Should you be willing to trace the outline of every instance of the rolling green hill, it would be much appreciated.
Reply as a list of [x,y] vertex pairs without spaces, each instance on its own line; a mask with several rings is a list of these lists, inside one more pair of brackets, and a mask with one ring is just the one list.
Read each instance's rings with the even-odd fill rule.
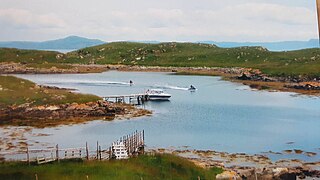
[[203,66],[210,67],[242,67],[257,68],[268,74],[277,75],[301,75],[320,76],[320,48],[283,52],[273,52],[261,47],[220,48],[215,45],[187,43],[172,43],[150,44],[122,42],[118,42],[82,49],[68,54],[66,62],[75,63],[119,64],[134,65],[159,66],[179,66],[184,67],[188,66],[193,67]]
[[100,100],[100,98],[96,96],[92,95],[74,93],[70,93],[68,90],[56,89],[48,89],[40,87],[34,83],[30,81],[12,76],[0,76],[0,108],[8,106],[17,105],[28,103],[32,105],[55,105],[69,103],[83,103],[92,102]]
[[170,43],[150,44],[127,42],[117,42],[86,48],[68,53],[62,57],[57,57],[57,52],[39,51],[33,51],[10,49],[0,49],[0,61],[10,61],[30,63],[69,63],[92,64],[115,64],[134,65],[157,66],[194,67],[238,67],[257,68],[270,75],[282,76],[293,75],[307,75],[311,77],[319,77],[320,73],[320,49],[317,48],[283,52],[273,52],[261,47],[220,48],[214,45],[189,43]]

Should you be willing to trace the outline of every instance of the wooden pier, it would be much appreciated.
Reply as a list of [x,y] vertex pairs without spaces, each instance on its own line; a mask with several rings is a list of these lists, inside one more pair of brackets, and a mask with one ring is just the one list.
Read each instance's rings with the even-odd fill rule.
[[120,95],[113,95],[102,97],[104,101],[114,102],[119,103],[125,103],[137,105],[142,105],[148,99],[146,94],[144,93],[140,93],[142,94],[138,94]]

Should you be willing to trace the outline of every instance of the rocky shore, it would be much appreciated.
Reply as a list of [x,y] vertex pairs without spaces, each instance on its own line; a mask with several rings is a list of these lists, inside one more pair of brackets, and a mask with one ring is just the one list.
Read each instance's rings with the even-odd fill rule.
[[117,117],[123,117],[128,118],[141,116],[151,114],[151,112],[143,109],[139,109],[127,104],[111,103],[104,101],[98,101],[96,102],[91,102],[80,104],[77,103],[56,105],[32,106],[29,104],[24,104],[17,106],[10,106],[0,109],[0,124],[21,125],[27,125],[31,126],[42,127],[53,126],[63,124],[71,124],[84,122],[88,120],[98,119],[111,120],[115,119]]
[[243,153],[230,153],[213,151],[193,150],[186,150],[164,149],[149,149],[147,153],[168,153],[177,155],[188,159],[193,162],[197,165],[204,168],[219,167],[223,168],[225,171],[224,173],[217,175],[216,180],[239,179],[250,179],[254,180],[259,179],[269,180],[273,179],[284,180],[282,179],[289,180],[293,179],[320,178],[320,162],[306,162],[299,160],[295,159],[289,160],[279,160],[275,162],[271,161],[267,156],[263,155],[250,155]]
[[[106,66],[102,65],[89,65],[69,64],[57,64],[57,66],[53,65],[50,68],[33,67],[28,66],[28,64],[18,63],[9,63],[5,62],[7,63],[0,63],[0,74],[64,74],[62,73],[66,74],[87,73],[94,73],[103,72],[107,70]],[[65,67],[60,67],[58,66],[62,65]]]
[[109,65],[107,68],[111,70],[128,71],[135,71],[158,72],[172,72],[177,74],[186,75],[208,75],[221,76],[229,80],[242,83],[248,85],[252,88],[262,90],[275,90],[287,92],[295,92],[303,94],[318,95],[320,94],[320,77],[317,78],[304,76],[295,77],[291,76],[269,76],[263,73],[257,69],[236,67],[232,68],[208,67],[163,67],[155,66],[151,67],[139,66],[110,65]]
[[228,80],[242,83],[248,85],[252,88],[262,90],[275,90],[287,92],[294,92],[311,95],[320,95],[320,77],[297,76],[270,76],[263,73],[258,69],[235,67],[230,68],[212,67],[172,67],[150,66],[144,66],[112,65],[91,65],[69,64],[65,64],[69,68],[59,68],[54,66],[50,68],[40,68],[28,67],[27,65],[19,63],[0,63],[0,74],[42,74],[81,73],[92,73],[101,72],[109,70],[128,71],[151,72],[170,72],[183,75],[206,75],[221,76]]

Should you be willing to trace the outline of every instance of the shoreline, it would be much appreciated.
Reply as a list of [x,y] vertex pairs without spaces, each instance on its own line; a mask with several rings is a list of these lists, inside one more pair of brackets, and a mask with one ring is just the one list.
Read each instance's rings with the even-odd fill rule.
[[293,159],[281,159],[273,162],[271,159],[264,155],[258,154],[251,155],[244,153],[233,153],[221,152],[210,150],[194,150],[186,149],[182,150],[172,149],[159,148],[157,149],[149,149],[148,153],[152,154],[156,153],[165,154],[172,154],[181,157],[185,158],[196,164],[198,166],[204,168],[219,167],[225,170],[224,175],[228,177],[228,179],[238,177],[236,178],[254,179],[258,176],[258,179],[263,178],[275,179],[281,175],[288,175],[297,176],[302,179],[308,177],[316,178],[320,178],[320,160],[312,162],[306,162],[301,160]]
[[270,76],[264,74],[258,69],[235,67],[230,68],[216,67],[180,67],[150,66],[128,65],[114,65],[110,64],[102,65],[91,64],[93,65],[79,64],[56,64],[59,65],[64,65],[69,67],[67,68],[57,68],[53,64],[51,68],[42,68],[26,67],[28,66],[20,63],[0,63],[0,74],[70,74],[93,73],[101,73],[106,71],[113,70],[128,72],[165,72],[172,73],[176,75],[193,75],[216,76],[221,76],[224,80],[247,85],[253,89],[270,91],[291,92],[305,95],[320,96],[320,78],[311,79],[304,77],[292,77]]
[[154,66],[150,67],[144,66],[133,66],[113,65],[109,65],[108,68],[110,70],[114,70],[130,72],[169,72],[173,73],[177,75],[193,75],[216,76],[221,76],[224,80],[236,83],[240,83],[244,85],[248,85],[252,89],[272,91],[291,92],[306,95],[320,96],[320,80],[300,79],[294,78],[274,77],[270,77],[264,74],[259,70],[250,68],[242,68],[238,67],[232,68],[206,67],[166,67]]
[[0,126],[5,125],[27,126],[42,127],[49,127],[66,124],[71,124],[82,123],[87,121],[100,119],[107,120],[112,120],[116,118],[129,118],[138,117],[151,114],[151,111],[134,107],[133,105],[122,103],[114,103],[105,101],[100,97],[94,95],[86,94],[76,93],[71,89],[55,87],[56,86],[46,86],[38,85],[30,81],[12,76],[0,76],[0,122]]
[[8,125],[17,126],[28,126],[40,128],[53,127],[63,125],[70,125],[84,123],[88,121],[95,120],[101,120],[110,121],[116,119],[129,119],[149,115],[153,113],[148,110],[143,109],[134,107],[133,105],[120,103],[113,103],[107,102],[100,100],[101,101],[84,103],[79,104],[77,103],[53,105],[30,106],[27,104],[23,104],[19,106],[10,106],[5,108],[1,108],[0,111],[1,116],[0,117],[0,126]]

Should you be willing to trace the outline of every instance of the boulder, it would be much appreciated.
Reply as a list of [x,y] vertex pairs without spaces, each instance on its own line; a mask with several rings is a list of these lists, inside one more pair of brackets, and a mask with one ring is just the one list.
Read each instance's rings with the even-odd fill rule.
[[242,75],[237,78],[240,80],[251,80],[252,78],[244,73]]
[[231,180],[229,179],[234,180],[240,180],[242,179],[236,172],[232,171],[224,171],[223,173],[219,174],[216,176],[216,180]]

